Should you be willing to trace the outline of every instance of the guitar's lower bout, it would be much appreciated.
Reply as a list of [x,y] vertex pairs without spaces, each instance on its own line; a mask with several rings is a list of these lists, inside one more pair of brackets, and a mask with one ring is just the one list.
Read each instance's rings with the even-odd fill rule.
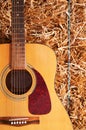
[[[57,96],[54,89],[54,80],[56,69],[56,59],[55,55],[52,50],[48,47],[43,45],[37,44],[27,44],[25,45],[26,53],[26,62],[33,68],[27,67],[26,70],[26,75],[27,75],[29,70],[29,75],[28,79],[30,80],[29,88],[23,92],[23,94],[21,91],[19,96],[17,90],[14,94],[13,91],[8,87],[7,89],[6,85],[9,85],[9,83],[5,83],[10,79],[10,66],[6,66],[10,64],[10,45],[8,44],[3,44],[1,45],[0,46],[0,93],[0,120],[3,121],[3,125],[1,122],[0,125],[0,129],[3,130],[73,130],[72,127],[70,120],[68,115]],[[8,123],[7,121],[8,117],[12,119],[12,120],[9,119],[11,122],[13,119],[13,123],[18,120],[23,118],[27,117],[31,118],[28,121],[33,123],[30,125],[25,125],[18,127],[16,127],[14,123],[13,126],[6,125],[4,122],[6,121],[6,123]],[[14,72],[17,76],[18,71]],[[35,124],[34,125],[35,121],[40,123]],[[2,54],[3,52],[3,56],[2,58]]]

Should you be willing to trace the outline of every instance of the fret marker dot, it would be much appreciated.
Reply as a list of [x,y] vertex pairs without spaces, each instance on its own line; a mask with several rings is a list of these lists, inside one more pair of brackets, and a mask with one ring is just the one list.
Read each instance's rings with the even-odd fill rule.
[[11,125],[13,125],[13,122],[11,122]]
[[17,1],[17,4],[19,4],[19,1]]
[[18,16],[19,16],[19,14],[15,14]]
[[21,121],[18,123],[21,124]]
[[17,123],[18,125],[18,120]]
[[27,121],[25,121],[25,124],[27,124]]

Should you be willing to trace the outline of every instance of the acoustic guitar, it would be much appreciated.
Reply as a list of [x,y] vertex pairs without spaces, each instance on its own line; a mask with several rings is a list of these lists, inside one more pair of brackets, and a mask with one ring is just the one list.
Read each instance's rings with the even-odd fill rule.
[[44,45],[38,44],[26,44],[25,41],[24,19],[24,1],[22,0],[12,0],[12,43],[10,44],[1,44],[0,47],[0,130],[73,130],[72,125],[67,113],[63,107],[60,101],[57,97],[56,93],[54,89],[54,79],[56,68],[56,58],[54,52],[48,47]]

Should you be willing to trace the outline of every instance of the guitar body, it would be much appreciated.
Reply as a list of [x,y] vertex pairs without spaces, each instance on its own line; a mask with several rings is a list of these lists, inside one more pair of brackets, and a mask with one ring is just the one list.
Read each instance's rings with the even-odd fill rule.
[[[25,44],[26,54],[26,69],[28,64],[29,67],[27,67],[31,70],[32,76],[33,79],[32,80],[34,83],[28,92],[19,95],[17,94],[13,94],[10,92],[9,91],[6,86],[6,78],[10,70],[11,70],[10,65],[10,44],[3,44],[1,45],[0,46],[0,129],[3,130],[73,130],[72,127],[70,120],[65,110],[57,97],[57,96],[54,89],[54,80],[56,68],[56,60],[55,55],[52,50],[48,47],[43,45],[37,44]],[[15,122],[17,119],[18,117],[18,121],[23,119],[22,117],[24,117],[24,121],[25,120],[32,118],[32,120],[36,118],[36,120],[32,123],[26,124],[25,126],[23,121],[23,125],[18,125],[17,127],[18,122],[16,124]],[[7,80],[8,84],[9,82],[9,77]],[[41,89],[42,87],[46,89],[42,90]],[[23,80],[22,83],[24,82]],[[5,87],[6,89],[3,88]],[[7,123],[9,124],[4,124]],[[48,98],[48,102],[47,100]],[[14,126],[13,124],[14,122]]]

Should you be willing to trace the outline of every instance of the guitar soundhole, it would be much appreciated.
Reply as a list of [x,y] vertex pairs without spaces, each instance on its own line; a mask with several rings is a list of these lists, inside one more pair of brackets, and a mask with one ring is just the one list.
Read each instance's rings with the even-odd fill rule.
[[20,95],[25,93],[28,92],[31,87],[32,83],[32,78],[30,73],[26,70],[13,70],[9,72],[6,78],[6,85],[9,91],[13,93],[13,94]]

